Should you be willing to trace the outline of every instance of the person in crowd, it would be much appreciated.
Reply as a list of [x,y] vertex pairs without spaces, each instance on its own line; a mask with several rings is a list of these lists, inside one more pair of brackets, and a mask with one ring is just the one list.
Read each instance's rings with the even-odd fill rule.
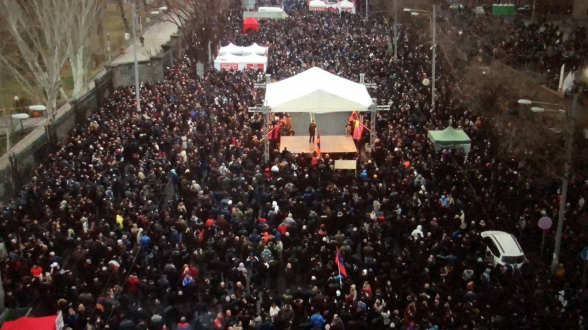
[[[6,249],[0,264],[8,308],[32,306],[40,316],[63,312],[66,328],[81,329],[389,329],[582,329],[588,301],[581,284],[581,267],[577,249],[586,243],[583,197],[588,187],[585,178],[574,178],[570,188],[559,271],[553,277],[541,258],[532,256],[520,269],[509,265],[495,267],[485,260],[486,244],[479,234],[487,230],[502,230],[517,234],[525,251],[538,251],[542,235],[529,225],[522,228],[515,219],[537,219],[558,209],[558,187],[545,187],[524,174],[526,167],[516,157],[501,162],[487,126],[476,123],[482,120],[466,110],[454,78],[441,57],[438,62],[436,108],[430,109],[430,90],[421,83],[430,70],[430,37],[412,21],[401,26],[397,61],[387,47],[391,29],[383,20],[344,13],[310,12],[303,1],[286,1],[287,19],[262,21],[260,32],[240,34],[240,12],[234,12],[219,36],[238,45],[262,44],[271,47],[268,71],[276,81],[287,78],[315,66],[356,82],[361,72],[378,86],[372,92],[378,103],[392,108],[379,114],[375,132],[364,131],[361,140],[377,133],[377,145],[367,160],[359,160],[359,175],[333,169],[334,156],[282,153],[271,147],[270,164],[263,164],[263,131],[252,131],[249,125],[258,115],[247,112],[261,92],[254,92],[260,71],[217,71],[207,67],[203,76],[195,75],[195,60],[183,57],[165,71],[164,81],[144,83],[141,89],[141,111],[136,110],[134,88],[122,87],[82,125],[77,126],[36,169],[15,199],[0,212],[0,237]],[[462,129],[473,139],[469,154],[460,149],[436,150],[426,133],[431,129],[442,129],[450,125]]]

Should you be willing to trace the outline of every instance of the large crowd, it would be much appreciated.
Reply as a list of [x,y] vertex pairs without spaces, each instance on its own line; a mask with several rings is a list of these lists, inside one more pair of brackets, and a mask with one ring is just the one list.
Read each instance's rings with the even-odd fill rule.
[[465,32],[471,42],[480,50],[514,68],[537,73],[540,77],[544,77],[543,83],[548,87],[557,90],[559,86],[559,78],[562,65],[566,65],[565,70],[566,74],[573,70],[577,70],[587,65],[585,54],[588,50],[588,32],[586,27],[576,25],[571,27],[563,27],[557,24],[549,22],[529,22],[518,16],[514,18],[495,17],[491,15],[484,16],[468,14],[460,14],[449,21]]
[[[206,70],[202,78],[194,74],[194,62],[184,58],[166,72],[166,81],[143,84],[141,112],[136,111],[133,88],[119,88],[107,105],[94,112],[87,125],[78,126],[64,143],[35,170],[32,179],[1,215],[0,235],[6,248],[1,264],[7,307],[34,306],[37,314],[63,313],[66,327],[73,329],[263,329],[583,329],[588,297],[581,288],[580,248],[586,243],[584,206],[585,180],[571,182],[560,269],[552,276],[546,259],[538,257],[541,234],[534,223],[544,214],[555,218],[558,205],[557,183],[549,187],[537,187],[518,160],[500,161],[495,157],[495,144],[482,119],[466,111],[442,60],[437,61],[437,107],[430,109],[430,87],[421,83],[430,74],[430,45],[425,30],[409,22],[401,28],[397,61],[390,50],[390,27],[377,17],[367,22],[357,15],[308,12],[303,3],[287,2],[290,17],[280,21],[262,21],[260,32],[241,35],[237,18],[225,37],[237,45],[262,44],[270,46],[269,74],[277,81],[316,66],[357,82],[360,72],[379,87],[370,93],[392,109],[378,115],[376,148],[371,157],[362,157],[360,175],[333,169],[332,157],[288,153],[272,148],[271,164],[263,164],[263,132],[250,127],[254,116],[246,108],[259,102],[264,91],[253,88],[261,73]],[[516,234],[529,259],[520,269],[509,265],[492,267],[485,257],[486,247],[479,234],[487,230],[502,230]],[[470,153],[457,150],[435,151],[426,131],[451,125],[464,130],[473,139]],[[346,277],[334,262],[339,248]]]

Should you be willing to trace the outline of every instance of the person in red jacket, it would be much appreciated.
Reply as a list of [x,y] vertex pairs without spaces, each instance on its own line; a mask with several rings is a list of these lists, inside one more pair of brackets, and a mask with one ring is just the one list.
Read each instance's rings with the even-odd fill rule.
[[43,273],[43,269],[39,266],[35,264],[31,269],[31,274],[32,276],[40,279],[41,281],[42,279]]
[[134,294],[138,293],[140,284],[140,280],[137,278],[136,274],[132,274],[128,279],[127,281],[127,285],[129,289],[130,292]]
[[181,320],[179,324],[178,322],[177,329],[178,330],[190,330],[192,329],[189,323],[186,322],[186,318],[185,317],[181,317]]

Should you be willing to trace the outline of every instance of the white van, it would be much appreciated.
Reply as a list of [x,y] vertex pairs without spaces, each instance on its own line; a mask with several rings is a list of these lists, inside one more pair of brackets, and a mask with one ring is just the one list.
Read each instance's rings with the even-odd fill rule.
[[520,268],[527,260],[516,238],[511,234],[500,231],[486,231],[481,233],[484,242],[487,246],[486,257],[492,262],[493,266],[509,264]]

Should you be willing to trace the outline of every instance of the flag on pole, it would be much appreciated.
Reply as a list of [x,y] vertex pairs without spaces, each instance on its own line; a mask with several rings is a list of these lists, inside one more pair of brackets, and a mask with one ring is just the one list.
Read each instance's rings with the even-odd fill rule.
[[341,275],[347,278],[348,277],[346,271],[343,258],[338,247],[337,248],[336,257],[335,261],[338,266],[339,272]]
[[357,140],[361,139],[363,133],[363,129],[364,125],[358,120],[355,121],[355,126],[353,134],[353,139]]
[[271,130],[269,134],[269,138],[272,140],[278,139],[279,135],[279,125],[275,125],[275,127]]
[[317,158],[320,158],[321,157],[321,153],[320,136],[320,132],[319,134],[318,132],[316,141],[317,147],[316,151],[317,153]]

